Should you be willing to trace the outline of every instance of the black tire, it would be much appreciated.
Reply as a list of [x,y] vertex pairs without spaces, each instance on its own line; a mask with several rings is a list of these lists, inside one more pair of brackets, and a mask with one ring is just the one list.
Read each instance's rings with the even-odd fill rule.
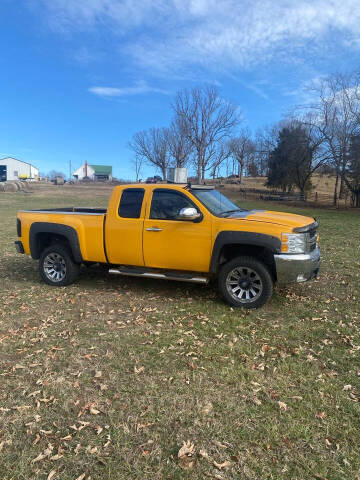
[[228,262],[221,267],[218,278],[218,283],[219,289],[226,302],[233,306],[249,309],[255,309],[264,305],[272,297],[274,283],[269,269],[260,261],[253,257],[247,256],[240,256]]
[[54,244],[54,245],[47,247],[41,254],[39,261],[39,270],[42,280],[46,283],[52,286],[64,286],[72,284],[78,277],[80,269],[80,265],[74,262],[72,255],[68,248],[62,244]]

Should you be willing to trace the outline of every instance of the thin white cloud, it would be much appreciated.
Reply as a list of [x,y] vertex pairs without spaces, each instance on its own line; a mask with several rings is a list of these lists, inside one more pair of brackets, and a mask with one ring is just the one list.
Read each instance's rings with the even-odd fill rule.
[[319,55],[323,57],[331,54],[331,49],[345,48],[360,51],[360,0],[299,0],[295,2],[286,0],[100,0],[33,0],[42,3],[48,13],[52,27],[59,30],[70,29],[93,29],[106,27],[121,38],[121,50],[132,57],[137,64],[152,71],[168,74],[180,70],[198,68],[225,69],[248,68],[272,62],[290,63],[306,57]]
[[89,88],[89,92],[98,96],[103,97],[120,97],[138,95],[149,93],[158,93],[166,95],[170,93],[166,90],[161,89],[149,86],[146,82],[139,81],[135,85],[126,87],[118,88],[113,87],[95,86]]

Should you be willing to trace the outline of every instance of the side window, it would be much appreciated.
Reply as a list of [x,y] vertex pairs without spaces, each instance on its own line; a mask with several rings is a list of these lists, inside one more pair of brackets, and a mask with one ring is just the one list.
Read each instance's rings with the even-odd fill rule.
[[164,189],[154,190],[153,194],[151,207],[150,214],[150,219],[176,220],[180,220],[179,213],[182,208],[196,208],[196,205],[189,199],[184,195],[178,192]]
[[144,189],[138,189],[132,188],[130,189],[125,189],[122,193],[118,212],[120,217],[127,218],[140,218],[141,210],[144,194]]

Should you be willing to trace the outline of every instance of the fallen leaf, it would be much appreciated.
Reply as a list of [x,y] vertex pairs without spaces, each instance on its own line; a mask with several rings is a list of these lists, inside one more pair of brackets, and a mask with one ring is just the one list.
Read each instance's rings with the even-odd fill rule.
[[53,469],[53,471],[52,469],[48,475],[47,480],[50,480],[54,478],[52,477],[54,477],[56,473],[56,469]]
[[28,393],[28,397],[33,397],[41,393],[41,392],[42,391],[38,390],[33,392],[29,394]]
[[60,459],[64,456],[61,454],[57,454],[55,455],[51,457],[50,456],[50,460],[55,461]]
[[83,474],[81,474],[78,478],[77,476],[76,480],[84,480],[86,475],[84,472]]
[[93,407],[90,407],[89,411],[91,413],[89,414],[96,415],[100,414],[100,411]]
[[48,444],[48,447],[34,459],[33,458],[32,463],[35,463],[42,460],[51,455],[52,452],[54,447],[50,444]]
[[201,458],[209,459],[209,456],[207,452],[206,451],[206,450],[201,449],[199,452],[199,456],[203,457]]
[[181,458],[186,456],[190,456],[194,455],[195,451],[195,446],[189,441],[185,442],[184,440],[182,447],[179,449],[178,454],[178,458]]
[[219,447],[225,449],[229,448],[228,447],[228,446],[222,443],[217,440],[214,440],[214,444],[215,444]]
[[90,453],[90,454],[94,454],[97,453],[98,450],[96,446],[95,447],[91,447],[89,444],[86,448],[86,451]]
[[98,370],[100,371],[96,371],[94,377],[95,378],[101,378],[102,376],[102,371]]
[[79,443],[78,443],[74,450],[75,455],[77,455],[79,452],[81,448],[81,444]]
[[213,461],[213,464],[217,469],[222,470],[222,469],[230,467],[233,464],[229,461],[227,460],[222,463],[218,463],[215,461]]
[[208,402],[202,407],[201,412],[203,415],[207,415],[210,414],[213,409],[213,406],[211,402]]
[[192,469],[194,465],[194,462],[195,446],[189,441],[185,442],[183,442],[183,446],[179,449],[178,454],[179,462],[180,466],[183,470],[187,470]]
[[279,401],[278,400],[278,404],[281,411],[282,410],[287,411],[288,408],[286,403]]
[[348,391],[352,389],[352,385],[346,385],[343,387],[343,391]]

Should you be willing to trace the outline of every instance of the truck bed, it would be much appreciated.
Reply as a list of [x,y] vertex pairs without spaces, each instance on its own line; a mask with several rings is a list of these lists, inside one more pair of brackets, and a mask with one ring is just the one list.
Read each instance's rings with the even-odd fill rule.
[[40,232],[44,231],[50,233],[53,231],[58,232],[69,226],[76,233],[83,261],[107,263],[104,245],[104,232],[107,209],[103,208],[81,207],[63,207],[37,210],[23,210],[18,212],[18,217],[21,227],[21,238],[26,255],[31,253],[30,237],[32,237],[31,232],[35,230]]

